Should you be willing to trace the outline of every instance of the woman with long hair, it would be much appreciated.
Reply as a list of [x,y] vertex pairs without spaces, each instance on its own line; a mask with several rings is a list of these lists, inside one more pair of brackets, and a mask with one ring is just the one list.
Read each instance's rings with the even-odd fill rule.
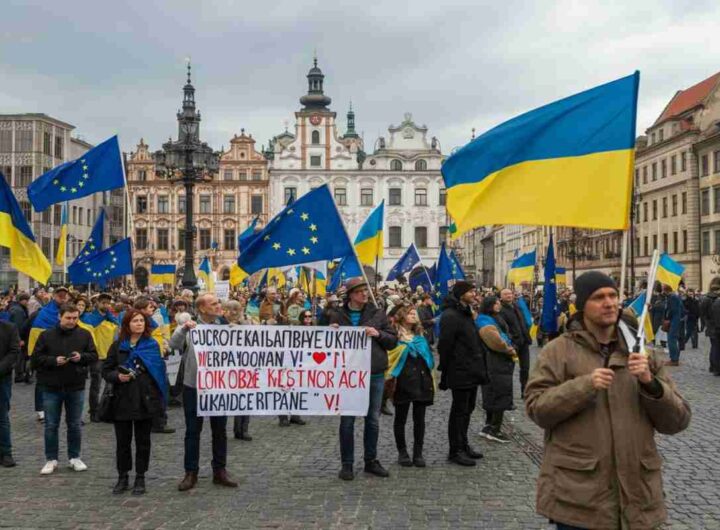
[[486,348],[486,356],[487,368],[490,382],[482,386],[483,408],[486,414],[486,424],[479,434],[492,441],[506,443],[510,441],[501,431],[504,411],[513,409],[513,378],[514,366],[518,359],[515,349],[509,337],[509,330],[507,324],[500,315],[501,301],[495,296],[487,296],[482,301],[479,314],[475,322],[482,342]]
[[144,477],[149,465],[151,445],[151,433],[153,418],[163,414],[168,392],[165,366],[158,342],[151,337],[151,328],[147,317],[137,309],[129,308],[123,318],[118,339],[111,345],[101,373],[106,382],[114,385],[114,393],[112,411],[116,440],[116,461],[119,478],[113,489],[113,494],[120,494],[129,489],[129,472],[132,468],[132,444],[133,432],[135,437],[135,479],[132,495],[142,495],[146,491]]
[[[432,374],[434,359],[429,344],[424,335],[424,331],[416,309],[409,303],[393,307],[392,316],[399,339],[398,346],[388,353],[389,366],[385,376],[395,383],[392,398],[395,409],[394,424],[394,435],[398,452],[398,463],[402,466],[426,467],[426,463],[423,457],[423,450],[425,427],[425,409],[434,402],[434,384]],[[408,453],[405,434],[405,428],[411,405],[413,409],[413,455],[411,459]]]

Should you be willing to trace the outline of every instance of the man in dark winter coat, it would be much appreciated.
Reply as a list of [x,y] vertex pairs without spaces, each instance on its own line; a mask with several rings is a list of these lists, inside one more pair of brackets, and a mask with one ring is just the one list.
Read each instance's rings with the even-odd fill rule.
[[0,321],[0,465],[4,467],[13,467],[15,463],[12,454],[10,422],[9,414],[12,388],[12,379],[13,367],[20,354],[19,340],[17,330],[13,324]]
[[80,460],[81,440],[81,422],[84,400],[84,392],[89,366],[98,360],[93,338],[89,331],[78,327],[79,311],[73,304],[63,304],[59,310],[60,321],[58,325],[41,333],[33,350],[32,364],[37,373],[38,384],[42,390],[42,398],[45,415],[45,426],[44,430],[46,463],[41,472],[43,474],[52,474],[58,466],[58,433],[62,408],[65,408],[68,433],[68,454],[70,467],[76,471],[85,471],[88,467]]
[[[364,472],[382,477],[390,476],[377,459],[377,445],[379,433],[379,419],[385,380],[384,375],[388,365],[388,350],[395,348],[398,341],[397,334],[390,325],[384,312],[369,302],[369,291],[366,281],[360,277],[349,279],[346,283],[347,302],[339,309],[329,314],[329,325],[334,326],[353,326],[365,328],[366,333],[371,339],[371,369],[369,406],[364,426]],[[342,467],[338,477],[344,480],[353,480],[354,476],[353,466],[354,460],[354,416],[342,416],[339,430]]]
[[525,320],[519,308],[515,302],[513,292],[509,289],[504,289],[500,292],[501,306],[500,315],[508,326],[510,338],[518,356],[520,371],[520,379],[521,395],[524,399],[524,390],[528,380],[530,365],[530,356],[529,347],[532,342]]
[[683,303],[686,315],[686,320],[684,334],[681,338],[681,348],[684,348],[687,341],[691,341],[692,348],[697,349],[698,347],[698,322],[700,314],[700,304],[693,289],[688,289],[685,298],[683,299]]
[[441,316],[438,349],[440,360],[438,368],[441,373],[440,390],[452,390],[452,402],[448,425],[449,447],[449,461],[465,466],[475,466],[475,459],[482,458],[482,453],[476,451],[469,445],[467,436],[471,415],[476,405],[478,386],[488,382],[484,353],[479,334],[476,328],[470,304],[474,302],[476,295],[475,285],[466,281],[457,281],[454,286],[451,293],[446,297],[444,310]]
[[432,307],[433,303],[431,295],[426,294],[422,296],[422,301],[417,310],[418,316],[424,330],[424,334],[426,339],[430,345],[433,345],[435,341],[434,331],[435,323],[435,318]]
[[720,277],[716,277],[711,280],[708,293],[704,298],[701,304],[700,311],[702,317],[705,323],[705,332],[709,339],[711,346],[709,356],[709,371],[716,375],[720,375]]
[[[11,324],[14,324],[19,334],[21,333],[28,318],[28,303],[30,296],[26,293],[22,293],[17,296],[16,301],[11,304],[8,310]],[[16,360],[15,371],[15,382],[25,381],[28,377],[26,366],[26,356],[18,355]]]

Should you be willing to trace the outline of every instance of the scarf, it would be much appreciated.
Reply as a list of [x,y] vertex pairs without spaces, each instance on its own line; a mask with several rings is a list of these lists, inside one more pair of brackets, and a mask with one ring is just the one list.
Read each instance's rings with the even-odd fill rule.
[[134,369],[135,361],[139,360],[152,378],[160,392],[163,400],[167,404],[168,391],[166,380],[166,367],[161,355],[159,345],[155,339],[146,337],[141,337],[134,347],[130,343],[129,339],[122,340],[118,349],[131,352],[123,366],[130,369]]
[[492,317],[488,315],[484,314],[480,314],[476,320],[476,325],[479,329],[486,326],[494,326],[497,330],[501,338],[508,346],[513,347],[512,341],[498,324],[496,320]]
[[434,359],[427,340],[421,335],[416,335],[410,342],[400,341],[398,346],[388,352],[389,362],[388,377],[397,377],[402,371],[408,356],[415,358],[421,358],[432,372],[434,365]]

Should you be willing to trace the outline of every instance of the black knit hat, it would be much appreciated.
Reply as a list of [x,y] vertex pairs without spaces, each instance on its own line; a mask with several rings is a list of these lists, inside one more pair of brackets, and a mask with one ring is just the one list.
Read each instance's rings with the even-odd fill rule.
[[609,287],[618,290],[615,281],[609,276],[599,271],[590,271],[580,275],[575,281],[573,286],[576,296],[576,306],[577,310],[582,310],[586,302],[594,292],[599,289]]
[[475,289],[475,285],[473,283],[465,281],[457,281],[453,286],[452,293],[455,298],[459,300],[464,294],[473,289]]

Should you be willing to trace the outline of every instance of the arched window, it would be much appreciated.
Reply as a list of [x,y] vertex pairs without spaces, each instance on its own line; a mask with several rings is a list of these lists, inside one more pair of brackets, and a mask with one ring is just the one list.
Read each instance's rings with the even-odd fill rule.
[[402,162],[399,160],[395,159],[391,161],[390,165],[390,169],[393,171],[401,171],[402,169]]
[[415,163],[415,170],[418,171],[423,171],[427,170],[427,162],[424,160],[417,160]]
[[319,144],[320,142],[320,135],[319,131],[315,130],[312,132],[311,140],[312,144]]

